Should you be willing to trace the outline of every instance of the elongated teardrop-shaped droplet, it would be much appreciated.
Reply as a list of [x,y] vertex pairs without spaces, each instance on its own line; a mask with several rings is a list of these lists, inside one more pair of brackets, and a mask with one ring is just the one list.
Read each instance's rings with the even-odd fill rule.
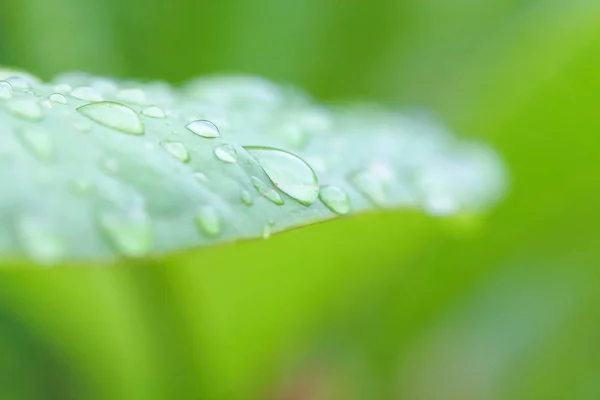
[[28,127],[19,129],[16,133],[23,145],[32,155],[38,159],[47,161],[53,157],[54,153],[53,143],[49,134],[43,129],[36,127]]
[[148,117],[157,119],[161,119],[165,118],[165,115],[162,109],[156,106],[150,106],[148,107],[147,107],[142,110],[142,114]]
[[214,153],[217,158],[222,161],[228,163],[236,163],[238,158],[237,153],[234,147],[229,144],[223,144],[218,146],[214,149]]
[[266,147],[250,147],[245,147],[253,157],[255,157],[267,175],[280,190],[304,205],[309,205],[313,203],[318,196],[319,190],[319,185],[317,177],[310,165],[297,156],[282,150]]
[[92,87],[86,86],[81,86],[83,87],[78,87],[74,89],[70,92],[70,96],[82,100],[92,102],[99,102],[103,100],[101,93],[96,89]]
[[246,190],[242,190],[241,195],[241,199],[244,204],[248,206],[249,206],[253,205],[254,201],[251,194]]
[[63,257],[65,252],[65,244],[48,224],[47,222],[42,219],[34,217],[22,217],[18,222],[18,231],[22,245],[25,249],[28,255],[34,260],[41,263],[48,264],[59,262]]
[[186,128],[197,135],[206,138],[216,138],[220,136],[220,133],[218,129],[212,122],[205,120],[198,120],[190,123],[186,126]]
[[121,254],[131,257],[141,257],[149,254],[152,248],[154,240],[154,234],[152,224],[148,215],[139,212],[132,215],[123,215],[108,213],[101,214],[98,218],[99,225],[111,245]]
[[211,206],[204,206],[199,209],[195,218],[196,225],[204,235],[211,237],[216,237],[220,235],[221,231],[221,223],[216,209]]
[[68,102],[65,96],[60,93],[54,93],[49,96],[49,100],[53,101],[53,102],[61,104],[66,105]]
[[276,190],[276,189],[267,185],[263,181],[256,177],[252,177],[252,182],[254,187],[260,194],[274,203],[278,205],[283,205],[284,201],[280,194]]
[[140,135],[144,134],[144,126],[138,114],[130,108],[120,103],[107,101],[103,102],[91,103],[77,108],[77,111],[93,121],[102,125],[127,134]]
[[12,99],[6,102],[6,107],[9,112],[16,116],[20,118],[29,120],[33,121],[37,121],[42,119],[43,115],[41,107],[33,100],[29,99]]
[[179,142],[174,142],[164,141],[160,143],[161,147],[165,150],[175,158],[184,163],[188,162],[190,159],[189,153],[186,148],[183,144]]
[[335,186],[322,186],[320,189],[319,196],[321,200],[329,209],[335,213],[342,215],[347,214],[351,209],[351,205],[349,196],[341,189]]

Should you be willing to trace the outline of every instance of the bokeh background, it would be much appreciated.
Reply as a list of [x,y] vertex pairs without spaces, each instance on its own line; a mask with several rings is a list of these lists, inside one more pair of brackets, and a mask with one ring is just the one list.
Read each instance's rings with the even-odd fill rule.
[[102,75],[181,82],[198,75],[231,72],[263,75],[278,82],[297,84],[323,102],[374,101],[396,109],[426,108],[461,136],[490,143],[505,159],[511,178],[509,194],[489,215],[441,220],[403,211],[366,215],[297,230],[266,240],[194,251],[131,267],[7,270],[0,272],[0,399],[256,399],[299,400],[440,399],[600,399],[600,233],[600,3],[596,0],[304,0],[221,1],[179,0],[1,0],[0,5],[0,64],[22,68],[47,79],[66,70],[83,70]]

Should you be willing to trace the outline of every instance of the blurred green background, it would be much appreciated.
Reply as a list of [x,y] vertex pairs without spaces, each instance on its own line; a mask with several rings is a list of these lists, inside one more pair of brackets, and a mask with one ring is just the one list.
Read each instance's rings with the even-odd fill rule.
[[411,399],[600,399],[600,236],[597,232],[600,218],[600,3],[596,0],[390,0],[218,2],[138,0],[3,0],[0,4],[0,64],[21,67],[46,79],[66,70],[82,70],[103,75],[182,82],[197,75],[228,72],[256,74],[302,87],[324,102],[367,100],[402,109],[421,106],[433,112],[456,133],[491,144],[506,160],[512,183],[506,199],[486,217],[438,220],[404,211],[359,216],[290,232],[267,240],[171,255],[147,265],[108,269],[92,268],[5,270],[0,273],[0,399]]

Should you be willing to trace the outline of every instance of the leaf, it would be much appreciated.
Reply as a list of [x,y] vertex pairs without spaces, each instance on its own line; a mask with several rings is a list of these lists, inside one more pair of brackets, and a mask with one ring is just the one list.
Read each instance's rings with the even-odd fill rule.
[[257,78],[232,76],[198,79],[179,89],[159,82],[141,83],[94,77],[81,73],[66,74],[45,85],[28,75],[2,71],[0,121],[2,128],[0,223],[5,227],[0,249],[5,258],[29,257],[41,263],[56,263],[66,260],[105,260],[161,254],[206,245],[259,237],[351,213],[357,213],[378,208],[400,208],[423,209],[430,214],[443,215],[482,211],[501,194],[504,183],[502,165],[494,153],[480,144],[462,143],[425,116],[408,117],[370,107],[335,108],[319,106],[301,92]]

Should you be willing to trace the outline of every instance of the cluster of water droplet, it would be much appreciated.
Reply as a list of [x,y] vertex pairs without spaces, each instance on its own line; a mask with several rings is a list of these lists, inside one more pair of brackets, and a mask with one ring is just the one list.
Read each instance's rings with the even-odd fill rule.
[[0,254],[17,257],[23,252],[38,261],[52,263],[65,259],[100,258],[118,255],[136,257],[223,240],[268,236],[274,231],[368,208],[408,207],[422,209],[435,216],[479,211],[495,200],[502,191],[503,169],[495,154],[484,146],[461,142],[426,118],[410,118],[381,110],[320,107],[299,91],[254,77],[217,77],[198,79],[177,90],[162,82],[145,83],[113,80],[79,73],[65,74],[46,84],[28,74],[0,69]]

